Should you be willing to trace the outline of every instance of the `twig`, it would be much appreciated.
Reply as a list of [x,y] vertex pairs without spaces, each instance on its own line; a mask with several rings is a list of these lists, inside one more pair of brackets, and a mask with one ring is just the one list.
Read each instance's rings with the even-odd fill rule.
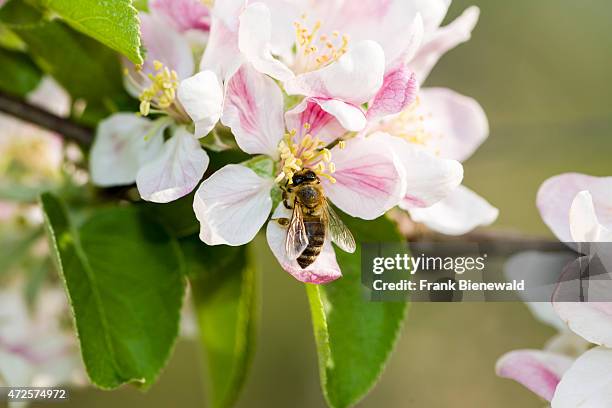
[[91,144],[93,140],[93,131],[89,128],[76,124],[68,119],[57,116],[45,110],[2,92],[0,92],[0,111],[8,114],[46,129],[57,133],[66,139],[76,142],[82,145],[87,146]]

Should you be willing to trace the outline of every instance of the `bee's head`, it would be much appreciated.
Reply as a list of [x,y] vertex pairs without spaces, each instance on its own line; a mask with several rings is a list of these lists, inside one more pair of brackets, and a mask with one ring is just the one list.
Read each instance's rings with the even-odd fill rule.
[[317,180],[318,179],[316,175],[313,171],[309,170],[303,170],[293,175],[292,182],[292,184],[296,186],[306,182],[313,182]]

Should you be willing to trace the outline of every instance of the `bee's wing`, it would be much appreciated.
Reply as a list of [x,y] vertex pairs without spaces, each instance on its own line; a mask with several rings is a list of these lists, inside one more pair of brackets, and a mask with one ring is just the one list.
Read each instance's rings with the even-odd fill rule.
[[331,240],[339,247],[346,252],[353,253],[356,248],[355,240],[352,234],[348,228],[339,217],[328,202],[326,204],[326,213]]
[[295,201],[292,217],[288,229],[285,244],[286,255],[292,260],[296,260],[308,245],[308,239],[305,228],[301,206]]

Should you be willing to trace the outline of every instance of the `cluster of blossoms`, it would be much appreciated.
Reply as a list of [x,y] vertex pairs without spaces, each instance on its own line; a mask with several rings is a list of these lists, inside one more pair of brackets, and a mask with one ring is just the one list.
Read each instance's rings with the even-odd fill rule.
[[[550,402],[553,408],[598,407],[612,406],[612,395],[609,390],[612,379],[612,303],[599,301],[581,302],[568,302],[559,295],[561,289],[558,285],[552,295],[552,303],[533,303],[529,304],[536,317],[560,331],[542,350],[517,350],[506,354],[498,361],[496,369],[498,375],[516,380],[535,393]],[[537,202],[542,218],[559,240],[570,244],[584,242],[595,243],[612,242],[612,177],[596,177],[574,173],[560,175],[547,180],[539,190]],[[556,254],[528,253],[513,268],[517,270],[524,269],[537,272],[562,268],[564,264]]]
[[[91,180],[101,186],[136,184],[143,200],[164,203],[192,193],[205,174],[209,160],[198,139],[215,137],[217,122],[231,129],[238,147],[254,158],[244,163],[227,165],[203,181],[195,194],[193,209],[201,225],[200,239],[209,245],[242,245],[249,242],[269,219],[288,218],[289,211],[275,199],[296,173],[308,170],[316,175],[328,200],[348,215],[371,221],[396,206],[408,211],[413,219],[443,233],[459,235],[496,220],[497,210],[462,184],[463,162],[488,137],[488,124],[482,108],[472,99],[443,88],[420,88],[432,68],[446,51],[469,39],[478,18],[478,8],[470,8],[448,26],[440,26],[449,6],[449,0],[381,0],[318,2],[303,0],[217,0],[211,8],[196,0],[151,0],[148,13],[141,13],[142,36],[148,59],[142,67],[126,66],[126,88],[141,101],[140,117],[126,112],[114,115],[101,124],[91,154]],[[303,282],[325,283],[342,276],[330,242],[326,242],[317,260],[303,269],[285,251],[286,230],[276,222],[268,222],[266,239],[283,268]],[[198,71],[194,66],[202,49]]]

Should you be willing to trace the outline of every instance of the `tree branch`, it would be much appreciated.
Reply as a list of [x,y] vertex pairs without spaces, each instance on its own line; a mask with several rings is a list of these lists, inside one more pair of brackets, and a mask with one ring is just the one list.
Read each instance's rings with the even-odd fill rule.
[[76,142],[84,146],[88,146],[92,143],[94,135],[92,129],[76,124],[68,119],[57,116],[45,110],[30,104],[22,100],[2,92],[0,92],[0,111],[59,134],[66,139]]

